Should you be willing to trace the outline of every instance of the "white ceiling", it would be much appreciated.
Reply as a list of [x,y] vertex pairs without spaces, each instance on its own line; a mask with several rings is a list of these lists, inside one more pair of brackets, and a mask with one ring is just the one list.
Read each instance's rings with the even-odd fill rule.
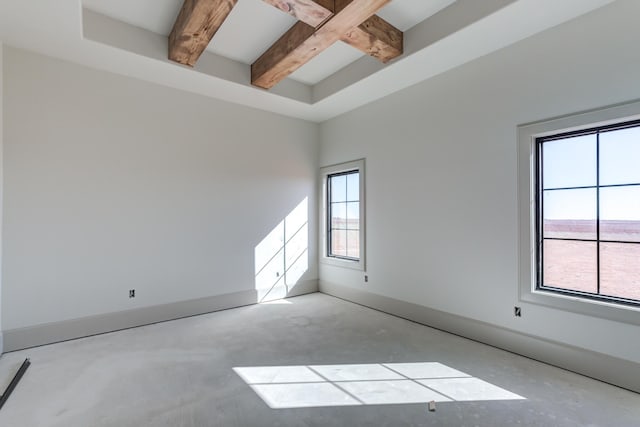
[[194,69],[170,62],[166,57],[166,40],[182,4],[180,0],[0,0],[0,42],[97,68],[192,92],[290,116],[320,122],[436,75],[612,2],[605,0],[393,0],[377,14],[405,32],[405,55],[385,65],[342,43],[335,44],[268,92],[250,85],[248,64],[252,63],[295,22],[293,18],[260,0],[240,0]]
[[[207,51],[248,65],[252,63],[275,42],[295,23],[296,19],[261,0],[239,0],[229,16],[214,37]],[[123,22],[164,36],[168,36],[184,0],[83,0],[84,7]],[[314,85],[363,56],[363,53],[339,41],[334,45],[292,74],[290,78],[308,85]],[[449,5],[456,0],[394,0],[377,14],[404,32]]]

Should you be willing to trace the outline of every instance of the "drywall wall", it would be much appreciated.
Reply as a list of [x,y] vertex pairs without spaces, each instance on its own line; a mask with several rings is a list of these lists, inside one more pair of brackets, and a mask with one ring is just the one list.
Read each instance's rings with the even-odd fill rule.
[[[242,292],[260,287],[262,294],[273,284],[283,285],[283,266],[268,264],[269,277],[256,278],[257,262],[284,259],[279,225],[294,212],[296,230],[301,230],[294,243],[299,259],[287,260],[288,266],[297,260],[295,277],[287,276],[289,289],[302,282],[317,281],[316,205],[318,150],[318,125],[216,100],[88,68],[5,46],[4,71],[4,119],[5,123],[2,326],[6,331],[126,310]],[[129,299],[129,289],[136,289],[136,298]]]
[[[364,282],[362,272],[320,264],[320,283],[330,283],[405,301],[527,334],[640,363],[640,327],[519,302],[518,283],[517,125],[629,101],[640,98],[640,56],[638,52],[640,2],[622,0],[432,79],[327,122],[321,125],[321,166],[362,158],[366,158],[367,264],[368,283]],[[523,318],[514,318],[513,306],[522,304]]]
[[[3,178],[3,163],[2,159],[3,147],[3,137],[4,133],[3,128],[3,65],[3,43],[0,42],[0,224],[2,223],[2,202],[3,186],[2,182]],[[0,354],[2,354],[4,346],[3,347],[2,310],[2,267],[0,262]],[[0,225],[0,260],[2,259],[2,228]]]

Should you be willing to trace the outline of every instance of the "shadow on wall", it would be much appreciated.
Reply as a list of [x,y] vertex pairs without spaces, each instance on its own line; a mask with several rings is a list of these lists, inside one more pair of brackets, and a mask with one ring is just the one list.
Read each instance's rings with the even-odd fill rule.
[[308,252],[308,198],[304,198],[254,249],[255,267],[255,287],[258,292],[258,302],[275,299],[284,298],[295,286],[309,267]]

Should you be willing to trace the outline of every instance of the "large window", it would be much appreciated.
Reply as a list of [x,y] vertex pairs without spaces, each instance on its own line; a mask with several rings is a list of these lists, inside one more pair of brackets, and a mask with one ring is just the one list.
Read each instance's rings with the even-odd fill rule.
[[640,102],[635,102],[518,127],[519,287],[519,301],[537,304],[628,323],[640,325]]
[[364,160],[360,160],[322,168],[321,173],[322,217],[321,262],[336,265],[364,270]]
[[633,121],[537,138],[536,147],[538,171],[537,230],[537,285],[540,289],[627,304],[640,304],[640,121]]

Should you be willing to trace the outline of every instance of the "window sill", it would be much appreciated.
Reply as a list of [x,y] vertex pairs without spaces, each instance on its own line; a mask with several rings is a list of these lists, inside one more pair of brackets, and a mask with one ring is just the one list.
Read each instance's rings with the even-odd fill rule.
[[559,294],[551,291],[539,290],[533,290],[529,292],[523,292],[520,296],[521,301],[552,308],[573,312],[579,314],[597,317],[629,324],[640,325],[640,308],[633,306],[588,299],[583,297]]
[[319,263],[344,268],[348,268],[350,269],[364,271],[364,264],[362,260],[358,261],[329,257],[324,256],[320,258]]

